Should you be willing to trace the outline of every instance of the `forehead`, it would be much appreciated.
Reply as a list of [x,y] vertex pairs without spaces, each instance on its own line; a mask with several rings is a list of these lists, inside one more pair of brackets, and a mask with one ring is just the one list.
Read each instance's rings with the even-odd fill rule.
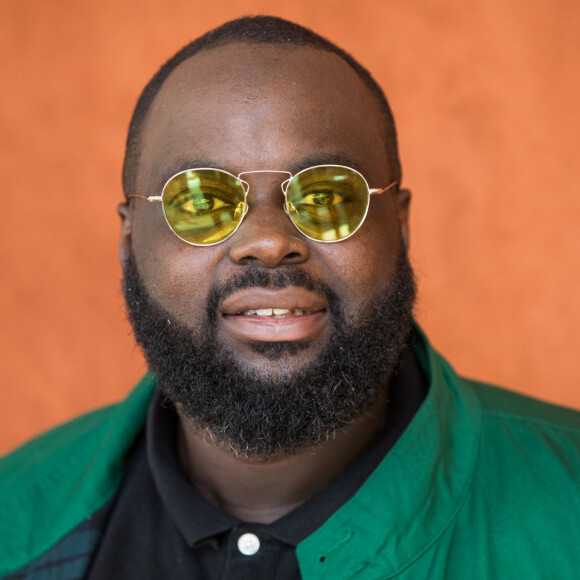
[[200,164],[220,167],[234,173],[260,169],[282,169],[295,171],[315,162],[332,162],[353,165],[371,179],[388,179],[388,162],[382,137],[383,124],[376,99],[350,66],[333,53],[305,47],[284,48],[273,45],[231,44],[197,54],[180,65],[171,73],[152,104],[143,132],[143,146],[137,186],[141,190],[158,186],[174,172]]

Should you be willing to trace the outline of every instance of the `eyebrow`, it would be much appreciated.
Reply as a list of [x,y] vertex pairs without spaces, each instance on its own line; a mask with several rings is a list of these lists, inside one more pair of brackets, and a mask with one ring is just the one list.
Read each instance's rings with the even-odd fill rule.
[[362,173],[359,163],[345,154],[338,152],[333,153],[324,153],[316,154],[304,157],[292,164],[287,170],[291,172],[293,175],[309,167],[321,165],[339,165],[351,167]]
[[159,191],[159,194],[169,179],[179,173],[189,169],[200,168],[205,168],[226,169],[207,158],[181,158],[176,160],[165,168],[158,176],[149,178],[148,187],[148,191]]
[[226,169],[224,167],[220,167],[220,165],[209,159],[201,158],[196,158],[194,159],[190,158],[188,159],[178,159],[167,168],[163,173],[163,177],[165,181],[176,174],[189,169],[202,168]]

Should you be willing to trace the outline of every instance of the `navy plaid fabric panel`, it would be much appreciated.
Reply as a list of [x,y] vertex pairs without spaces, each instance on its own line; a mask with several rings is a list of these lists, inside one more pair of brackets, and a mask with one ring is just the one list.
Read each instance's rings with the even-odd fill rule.
[[18,571],[3,577],[3,580],[82,580],[88,572],[103,533],[109,514],[111,503],[110,502],[92,517],[84,522],[43,555]]

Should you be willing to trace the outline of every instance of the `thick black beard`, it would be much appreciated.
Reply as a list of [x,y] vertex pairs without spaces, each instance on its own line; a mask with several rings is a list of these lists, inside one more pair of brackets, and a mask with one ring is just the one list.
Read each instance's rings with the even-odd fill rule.
[[[412,269],[404,249],[398,255],[396,272],[387,289],[380,289],[356,321],[347,317],[336,294],[327,286],[297,267],[287,267],[273,271],[255,268],[232,277],[226,284],[215,287],[210,293],[204,326],[198,334],[203,340],[195,340],[193,331],[177,321],[150,297],[140,276],[132,253],[123,266],[123,289],[129,318],[137,341],[142,348],[150,369],[156,373],[160,390],[199,428],[208,430],[215,441],[228,446],[237,454],[264,459],[281,452],[288,454],[320,443],[333,436],[336,430],[346,427],[371,407],[388,382],[400,358],[410,326],[416,289]],[[323,294],[328,302],[332,336],[316,362],[306,367],[265,377],[256,370],[242,366],[231,349],[216,340],[217,307],[231,292],[250,287],[281,288],[292,285]],[[270,360],[276,360],[283,354],[294,354],[307,347],[307,343],[267,343],[255,342],[253,349]]]

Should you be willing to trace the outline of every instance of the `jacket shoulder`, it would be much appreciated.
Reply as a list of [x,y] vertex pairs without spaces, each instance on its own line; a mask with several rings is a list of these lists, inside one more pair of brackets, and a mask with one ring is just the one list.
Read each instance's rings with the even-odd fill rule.
[[119,405],[115,404],[99,409],[78,417],[54,428],[29,441],[0,459],[0,486],[3,490],[4,499],[9,500],[12,494],[18,494],[26,482],[42,477],[43,472],[50,472],[63,460],[68,461],[72,453],[78,448],[84,449],[91,439],[97,437],[103,427],[108,422]]
[[39,557],[104,505],[113,494],[121,481],[125,454],[143,427],[155,381],[153,375],[147,375],[123,402],[82,416],[52,430],[19,448],[0,461],[0,538],[0,576],[18,569]]
[[535,423],[539,426],[543,424],[547,428],[552,427],[572,430],[580,433],[580,411],[546,402],[492,385],[467,379],[463,379],[475,392],[481,405],[483,414],[492,417]]

